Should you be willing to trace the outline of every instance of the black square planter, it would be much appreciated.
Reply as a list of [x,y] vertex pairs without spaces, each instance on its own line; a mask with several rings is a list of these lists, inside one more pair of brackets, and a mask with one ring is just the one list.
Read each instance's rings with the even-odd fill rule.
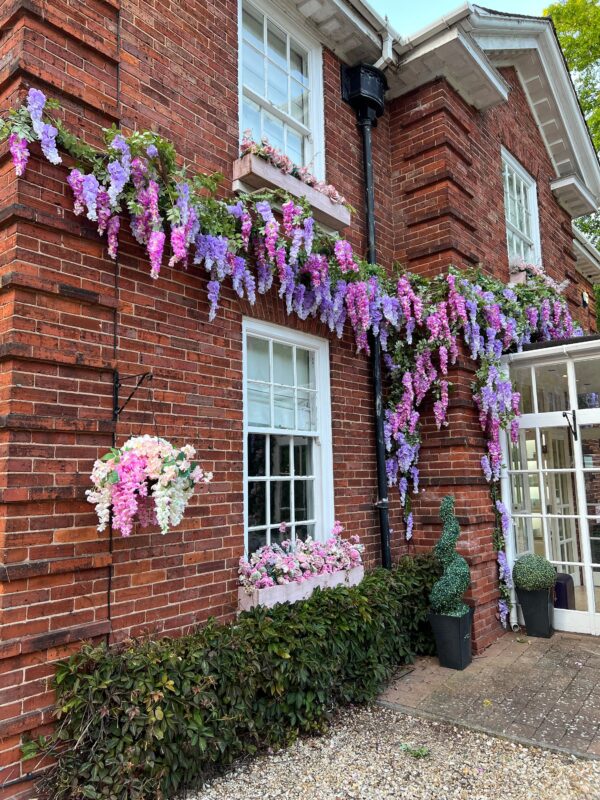
[[550,638],[553,633],[553,614],[554,610],[553,599],[553,590],[549,589],[535,590],[526,590],[517,588],[517,596],[524,618],[526,631],[528,636],[544,638]]
[[472,659],[471,629],[474,610],[470,608],[468,612],[459,617],[430,613],[429,620],[433,630],[438,658],[441,666],[457,670],[463,670],[471,663]]

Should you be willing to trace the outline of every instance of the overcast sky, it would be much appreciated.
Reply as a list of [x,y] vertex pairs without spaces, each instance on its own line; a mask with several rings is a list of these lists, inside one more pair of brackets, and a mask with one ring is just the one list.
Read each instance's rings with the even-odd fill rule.
[[[428,2],[418,2],[418,0],[369,0],[371,6],[383,16],[387,15],[391,24],[401,36],[407,36],[426,26],[457,8],[461,5],[460,0],[428,0]],[[551,0],[496,0],[486,0],[478,5],[506,12],[514,12],[528,15],[541,16],[544,8],[550,4]]]

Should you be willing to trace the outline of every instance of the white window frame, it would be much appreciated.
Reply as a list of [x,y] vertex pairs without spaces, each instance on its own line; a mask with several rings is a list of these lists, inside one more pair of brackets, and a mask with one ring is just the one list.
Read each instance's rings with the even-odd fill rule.
[[[501,151],[502,173],[502,183],[504,206],[504,215],[507,234],[507,250],[510,260],[511,256],[508,246],[508,231],[528,244],[532,250],[531,259],[526,262],[541,266],[541,251],[540,228],[536,180],[524,168],[521,164],[509,151],[502,147]],[[527,185],[528,212],[531,220],[531,237],[527,237],[526,234],[509,221],[504,182],[504,163]]]
[[[308,145],[305,160],[307,168],[320,180],[325,180],[324,99],[323,92],[323,57],[322,46],[306,29],[300,20],[296,20],[293,10],[285,13],[270,0],[238,0],[238,102],[239,132],[240,144],[243,138],[242,111],[244,95],[260,106],[295,129],[306,137],[305,141]],[[309,97],[308,125],[304,126],[293,118],[282,112],[265,98],[259,96],[243,86],[242,60],[243,25],[242,7],[245,1],[280,27],[306,51],[308,63]]]
[[[330,377],[328,340],[251,318],[243,318],[242,325],[243,388],[243,483],[244,505],[244,552],[248,555],[248,433],[296,436],[314,438],[313,456],[315,521],[314,538],[323,541],[329,537],[334,523],[334,500]],[[247,410],[247,340],[248,336],[269,339],[275,342],[311,350],[314,354],[315,385],[317,398],[316,410],[317,424],[314,431],[280,429],[273,427],[249,426]]]

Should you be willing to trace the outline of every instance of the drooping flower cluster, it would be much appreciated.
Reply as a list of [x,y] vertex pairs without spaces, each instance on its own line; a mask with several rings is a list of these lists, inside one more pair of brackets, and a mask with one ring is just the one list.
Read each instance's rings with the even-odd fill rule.
[[111,511],[113,527],[124,536],[130,536],[136,515],[142,524],[157,524],[163,534],[179,524],[196,486],[210,482],[213,474],[204,472],[200,466],[194,462],[195,448],[189,444],[178,449],[165,439],[145,435],[131,438],[119,449],[112,449],[94,464],[91,478],[94,488],[86,490],[87,500],[95,505],[99,521],[98,530],[103,531],[110,521]]
[[337,521],[331,536],[324,542],[316,541],[309,537],[305,540],[296,542],[295,546],[289,541],[262,547],[248,558],[242,557],[239,563],[239,583],[248,590],[266,588],[293,582],[302,582],[314,576],[352,569],[362,563],[362,553],[365,547],[360,544],[357,536],[352,536],[348,539],[344,539],[340,536],[343,529]]
[[347,200],[338,192],[334,186],[318,180],[306,167],[294,164],[288,156],[269,143],[268,139],[264,136],[259,143],[251,139],[251,131],[245,131],[240,147],[241,155],[252,154],[260,157],[279,169],[285,174],[289,174],[299,179],[306,184],[312,187],[329,198],[334,204],[347,205]]

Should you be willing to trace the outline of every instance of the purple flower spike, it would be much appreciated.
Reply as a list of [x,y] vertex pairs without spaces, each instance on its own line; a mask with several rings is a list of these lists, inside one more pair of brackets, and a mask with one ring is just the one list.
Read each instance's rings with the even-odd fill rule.
[[12,133],[9,138],[9,146],[17,177],[22,176],[25,170],[27,162],[29,158],[29,152],[26,139],[21,138],[16,134]]

